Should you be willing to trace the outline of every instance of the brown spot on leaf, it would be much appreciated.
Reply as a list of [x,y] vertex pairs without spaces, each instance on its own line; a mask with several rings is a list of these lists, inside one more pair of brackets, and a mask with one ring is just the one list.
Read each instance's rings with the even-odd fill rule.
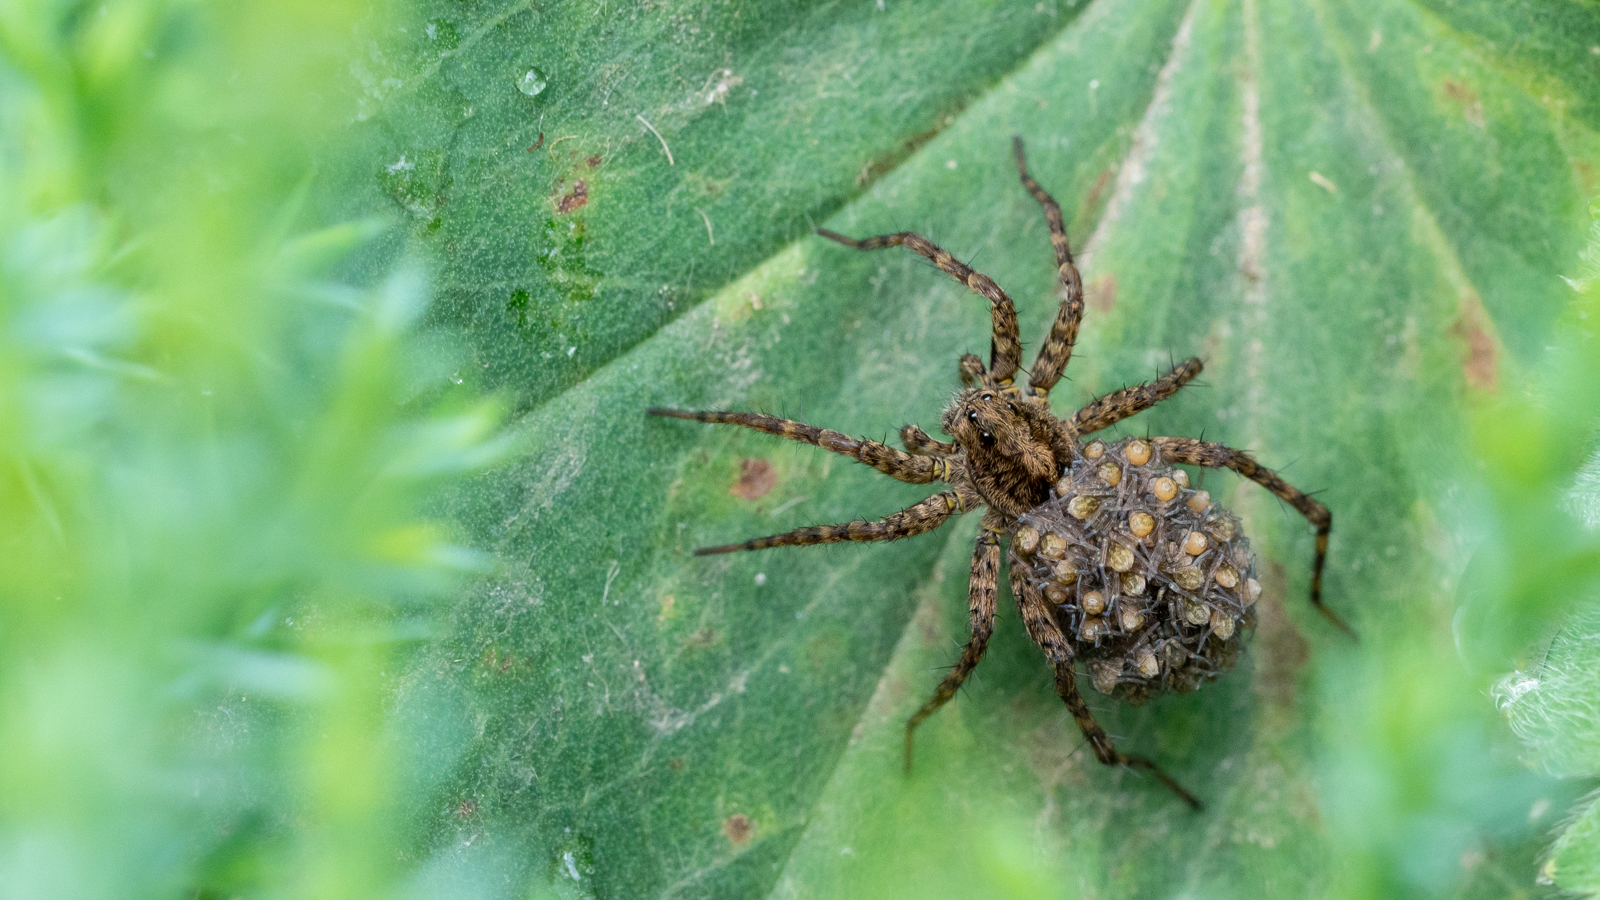
[[458,817],[463,819],[472,817],[477,812],[478,806],[478,802],[473,798],[465,798],[458,803],[455,812]]
[[1452,99],[1464,102],[1476,102],[1478,98],[1477,94],[1465,85],[1450,79],[1444,79],[1443,86],[1446,95]]
[[1261,575],[1263,586],[1262,596],[1257,606],[1258,621],[1256,646],[1257,664],[1254,690],[1271,713],[1280,714],[1291,710],[1294,704],[1299,673],[1309,658],[1309,645],[1284,610],[1284,598],[1288,580],[1283,566],[1276,561],[1266,560]]
[[1085,290],[1087,303],[1090,308],[1099,313],[1108,313],[1114,308],[1117,294],[1117,281],[1114,274],[1108,273],[1095,278],[1087,285]]
[[687,643],[687,647],[700,649],[712,646],[720,640],[720,632],[714,628],[707,627],[696,631],[690,637]]
[[588,201],[588,190],[586,182],[582,179],[578,179],[569,192],[557,199],[556,204],[556,210],[559,215],[569,213],[586,205]]
[[1584,193],[1592,197],[1600,186],[1600,181],[1597,181],[1595,166],[1589,161],[1585,159],[1574,158],[1572,162]]
[[1080,207],[1080,221],[1084,219],[1099,207],[1107,187],[1112,183],[1115,173],[1112,168],[1108,167],[1100,172],[1095,183],[1085,197]]
[[730,489],[732,495],[748,501],[755,501],[770,492],[776,483],[776,472],[768,460],[762,458],[742,459],[740,465],[740,477]]
[[686,766],[685,760],[681,757],[675,757],[670,759],[668,765],[674,771],[683,771]]
[[943,626],[942,611],[937,604],[923,603],[918,608],[913,618],[913,623],[916,627],[921,638],[927,646],[947,646],[946,631]]
[[[944,126],[936,125],[903,141],[902,146],[895,148],[863,165],[855,181],[856,187],[863,187],[879,178],[940,134]],[[944,123],[949,125],[949,116]]]
[[516,654],[502,651],[494,646],[485,650],[482,660],[483,669],[487,672],[498,674],[504,674],[520,661]]
[[1464,117],[1473,126],[1481,129],[1485,127],[1485,120],[1483,106],[1476,92],[1464,84],[1446,78],[1443,82],[1443,90],[1447,97],[1461,104]]
[[1477,297],[1469,296],[1463,300],[1461,311],[1450,329],[1450,333],[1462,339],[1466,346],[1463,361],[1463,374],[1466,382],[1472,388],[1491,393],[1498,392],[1498,348],[1490,329],[1487,318]]
[[743,846],[749,843],[755,828],[755,822],[742,813],[737,813],[728,817],[723,821],[722,826],[724,832],[731,842],[737,846]]
[[602,157],[598,155],[594,155],[586,158],[586,164],[591,168],[596,168],[602,163]]
[[1097,773],[1086,771],[1085,761],[1092,766],[1098,766],[1092,754],[1074,753],[1082,744],[1082,739],[1071,719],[1063,716],[1053,716],[1042,723],[1036,695],[1027,697],[1019,695],[1015,701],[1006,707],[1006,733],[1019,735],[1025,764],[1039,782],[1045,802],[1035,821],[1045,823],[1059,822],[1060,811],[1055,800],[1062,785],[1072,786],[1069,790],[1089,784]]

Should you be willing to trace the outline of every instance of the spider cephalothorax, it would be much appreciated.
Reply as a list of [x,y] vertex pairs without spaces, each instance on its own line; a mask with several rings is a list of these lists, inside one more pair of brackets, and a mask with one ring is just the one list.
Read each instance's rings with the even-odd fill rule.
[[1231,469],[1285,500],[1318,528],[1310,601],[1337,626],[1350,629],[1320,602],[1320,584],[1332,519],[1327,509],[1240,450],[1192,439],[1170,437],[1083,443],[1080,436],[1100,431],[1173,395],[1202,370],[1200,359],[1185,360],[1156,381],[1106,394],[1064,419],[1052,414],[1048,397],[1070,358],[1083,310],[1082,287],[1057,203],[1028,174],[1020,137],[1013,146],[1022,184],[1044,208],[1064,299],[1024,387],[1014,383],[1022,361],[1014,303],[996,284],[913,232],[856,240],[823,229],[819,234],[861,251],[904,245],[990,301],[993,327],[990,363],[968,353],[959,360],[960,390],[942,415],[941,429],[953,442],[937,441],[913,424],[901,428],[905,450],[776,417],[752,413],[650,409],[650,414],[749,427],[852,457],[905,483],[947,483],[948,489],[884,519],[818,526],[695,551],[696,555],[845,541],[885,541],[925,533],[960,513],[986,508],[974,553],[969,589],[971,639],[932,697],[906,722],[905,757],[909,769],[914,729],[952,697],[982,657],[993,628],[1002,539],[1009,544],[1010,587],[1027,631],[1055,669],[1055,687],[1102,763],[1146,769],[1196,809],[1198,801],[1146,757],[1121,753],[1096,722],[1076,687],[1076,663],[1083,660],[1096,690],[1135,703],[1167,690],[1190,691],[1231,668],[1254,621],[1253,605],[1260,594],[1251,553],[1237,517],[1189,486],[1187,473],[1175,464]]
[[940,430],[954,438],[964,462],[966,475],[986,506],[1015,516],[1045,501],[1056,478],[1073,459],[1075,441],[1069,425],[1051,416],[1047,403],[1035,398],[1025,398],[1015,389],[988,385],[962,391],[945,411]]

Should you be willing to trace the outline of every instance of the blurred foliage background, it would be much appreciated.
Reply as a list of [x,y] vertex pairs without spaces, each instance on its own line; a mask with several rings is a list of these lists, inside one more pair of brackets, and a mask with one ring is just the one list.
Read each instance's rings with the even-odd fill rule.
[[[17,1],[0,6],[0,878],[14,897],[754,897],[1537,896],[1600,892],[1600,713],[1600,261],[1600,14],[1581,0],[1317,0],[544,3],[461,0],[220,6],[183,0]],[[1348,642],[1303,603],[1312,542],[1303,523],[1252,487],[1206,476],[1249,523],[1267,585],[1255,645],[1238,672],[1198,693],[1132,709],[1094,703],[1124,747],[1154,756],[1208,803],[1195,815],[1147,780],[1095,764],[1011,614],[968,690],[920,732],[915,775],[897,769],[900,728],[965,640],[965,577],[974,521],[904,543],[691,560],[693,546],[899,509],[921,492],[763,437],[644,418],[646,405],[758,408],[873,437],[936,421],[959,355],[986,342],[983,304],[916,260],[818,245],[809,230],[924,232],[1006,285],[1035,344],[1056,304],[1044,222],[1009,168],[1013,132],[1065,210],[1091,292],[1086,328],[1056,408],[1155,374],[1171,356],[1205,355],[1206,382],[1127,426],[1245,445],[1335,512],[1328,598],[1362,635]]]

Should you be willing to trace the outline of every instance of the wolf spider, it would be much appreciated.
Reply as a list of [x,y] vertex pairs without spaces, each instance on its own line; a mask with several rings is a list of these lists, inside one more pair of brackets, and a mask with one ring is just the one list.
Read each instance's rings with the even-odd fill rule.
[[856,240],[824,229],[817,234],[861,251],[905,246],[991,302],[992,341],[989,365],[970,353],[959,358],[961,390],[943,412],[941,429],[953,442],[938,441],[910,423],[900,430],[906,451],[790,420],[757,413],[650,409],[650,415],[738,425],[812,445],[858,460],[904,483],[944,482],[948,489],[883,519],[812,527],[694,551],[696,556],[783,546],[893,540],[932,531],[957,514],[985,509],[970,570],[970,640],[933,695],[905,724],[905,764],[909,771],[915,728],[951,699],[983,656],[994,626],[1002,539],[1010,545],[1009,581],[1026,630],[1054,668],[1054,687],[1102,764],[1147,770],[1196,810],[1200,802],[1147,757],[1121,752],[1095,721],[1076,684],[1076,662],[1082,658],[1097,690],[1134,703],[1168,690],[1189,691],[1231,667],[1254,620],[1252,606],[1261,592],[1237,518],[1188,485],[1187,473],[1171,464],[1230,469],[1281,497],[1317,527],[1310,602],[1343,631],[1350,628],[1321,601],[1321,584],[1331,523],[1328,509],[1240,450],[1188,438],[1082,440],[1170,397],[1202,371],[1202,360],[1189,358],[1152,383],[1123,388],[1097,398],[1068,418],[1053,416],[1047,397],[1069,361],[1084,310],[1082,286],[1057,202],[1028,174],[1021,138],[1012,147],[1022,184],[1043,209],[1057,263],[1062,304],[1024,387],[1015,383],[1023,357],[1014,302],[996,283],[916,233],[904,232]]

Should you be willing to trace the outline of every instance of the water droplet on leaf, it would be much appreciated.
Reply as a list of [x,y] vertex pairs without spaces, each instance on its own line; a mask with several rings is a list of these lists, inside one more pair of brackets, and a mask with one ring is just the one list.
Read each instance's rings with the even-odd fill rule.
[[545,74],[539,69],[535,67],[525,72],[517,82],[517,89],[528,96],[536,96],[544,91],[548,83]]

